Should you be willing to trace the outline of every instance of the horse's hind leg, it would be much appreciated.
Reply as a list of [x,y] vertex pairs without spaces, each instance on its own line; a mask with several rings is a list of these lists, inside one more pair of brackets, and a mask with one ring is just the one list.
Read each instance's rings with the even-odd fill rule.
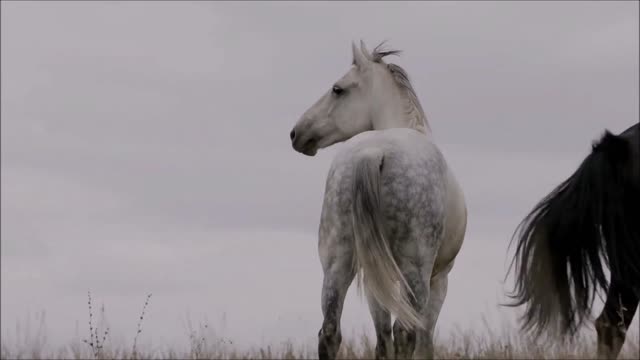
[[595,323],[598,341],[597,350],[598,358],[616,359],[620,353],[626,337],[626,332],[636,312],[639,302],[639,297],[633,290],[628,287],[623,285],[614,278],[611,282],[608,292],[606,302],[602,311]]
[[435,350],[433,337],[435,333],[435,327],[447,293],[448,287],[448,274],[454,263],[450,263],[447,267],[431,278],[431,284],[430,295],[427,303],[426,314],[426,321],[425,352],[426,358],[431,359],[435,358]]
[[353,269],[351,256],[329,256],[328,261],[323,262],[324,276],[321,299],[322,311],[324,318],[323,324],[318,336],[319,343],[318,348],[319,359],[335,359],[342,341],[340,326],[340,322],[344,301],[349,287],[355,275]]
[[[395,355],[396,359],[424,358],[422,351],[416,352],[415,356],[413,355],[416,348],[424,349],[424,331],[421,330],[417,331],[413,329],[407,329],[396,320],[394,323],[393,328]],[[429,297],[430,286],[425,280],[423,268],[407,263],[403,264],[398,264],[409,286],[412,290],[415,297],[411,299],[412,304],[415,310],[422,315],[426,307],[426,304]]]
[[433,338],[436,323],[440,313],[447,292],[448,284],[448,274],[453,264],[450,264],[438,274],[430,280],[430,287],[425,287],[422,294],[419,298],[425,306],[420,310],[425,322],[425,330],[408,331],[401,326],[397,321],[394,325],[394,333],[396,344],[401,350],[396,352],[398,358],[431,359],[435,359],[435,351]]
[[376,359],[392,359],[394,354],[393,349],[391,321],[391,314],[379,304],[372,295],[367,292],[366,295],[376,334],[376,339],[375,355]]

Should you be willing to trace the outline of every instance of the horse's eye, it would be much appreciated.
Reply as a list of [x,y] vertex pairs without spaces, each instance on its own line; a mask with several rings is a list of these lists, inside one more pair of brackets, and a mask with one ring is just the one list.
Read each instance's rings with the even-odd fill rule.
[[334,85],[332,89],[333,94],[337,95],[341,95],[344,91],[344,89],[336,85]]

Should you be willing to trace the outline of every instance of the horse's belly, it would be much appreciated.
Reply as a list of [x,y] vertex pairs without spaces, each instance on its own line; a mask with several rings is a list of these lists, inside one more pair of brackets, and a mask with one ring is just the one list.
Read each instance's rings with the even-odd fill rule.
[[467,212],[463,192],[450,170],[448,174],[449,181],[448,181],[445,211],[445,223],[442,243],[439,249],[434,266],[433,277],[443,270],[455,259],[461,248],[465,236],[467,220]]

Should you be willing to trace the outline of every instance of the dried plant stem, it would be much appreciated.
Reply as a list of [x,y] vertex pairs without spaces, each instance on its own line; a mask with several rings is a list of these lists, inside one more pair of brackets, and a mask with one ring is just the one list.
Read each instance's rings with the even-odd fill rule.
[[143,322],[146,311],[146,309],[149,303],[149,302],[152,295],[151,293],[147,295],[141,314],[138,321],[137,327],[137,331],[135,336],[134,339],[132,351],[132,357],[137,360],[137,342],[139,334],[142,332],[142,322]]

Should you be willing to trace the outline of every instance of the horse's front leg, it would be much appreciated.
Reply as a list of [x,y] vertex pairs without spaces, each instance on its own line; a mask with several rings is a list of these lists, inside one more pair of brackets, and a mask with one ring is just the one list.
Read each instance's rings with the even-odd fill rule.
[[321,330],[318,335],[319,341],[318,348],[319,360],[335,359],[342,341],[340,326],[340,321],[346,294],[355,274],[353,267],[352,251],[346,251],[344,252],[336,252],[322,259],[323,264],[324,276],[321,299],[322,311],[324,319]]

